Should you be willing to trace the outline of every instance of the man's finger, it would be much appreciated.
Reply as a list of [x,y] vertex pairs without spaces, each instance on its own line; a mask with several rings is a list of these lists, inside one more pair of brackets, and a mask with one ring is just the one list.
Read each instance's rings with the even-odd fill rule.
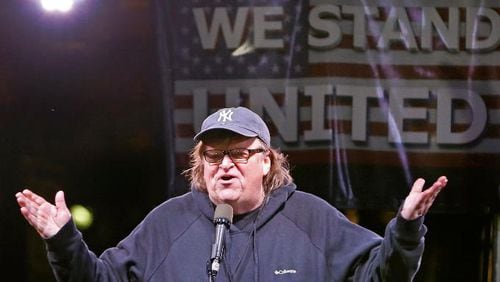
[[29,225],[33,225],[31,218],[30,219],[31,214],[26,207],[21,207],[20,211],[23,216],[28,222],[29,223],[31,224]]
[[432,186],[427,189],[426,190],[427,193],[432,194],[436,196],[446,185],[448,180],[447,179],[446,177],[440,177],[439,179],[434,182]]
[[425,183],[425,180],[421,178],[420,178],[418,179],[414,182],[414,183],[412,187],[411,192],[421,192]]
[[17,198],[18,205],[21,207],[21,212],[25,215],[31,214],[34,215],[36,214],[36,210],[37,208],[36,203],[33,202],[25,197],[25,196],[22,195],[18,197]]
[[26,190],[23,190],[23,194],[29,199],[36,203],[36,204],[40,205],[46,202],[46,200],[42,197],[36,194],[28,189],[24,189]]

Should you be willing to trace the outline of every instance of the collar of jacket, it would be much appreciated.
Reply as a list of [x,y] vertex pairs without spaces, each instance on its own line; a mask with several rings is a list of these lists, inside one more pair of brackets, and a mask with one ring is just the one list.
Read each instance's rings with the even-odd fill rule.
[[[296,189],[296,185],[292,183],[291,184],[278,188],[273,191],[266,197],[262,210],[257,218],[255,226],[257,229],[274,216],[286,202],[289,197],[293,194]],[[211,221],[213,220],[215,205],[210,201],[207,193],[200,191],[196,189],[191,189],[196,206],[204,217]]]

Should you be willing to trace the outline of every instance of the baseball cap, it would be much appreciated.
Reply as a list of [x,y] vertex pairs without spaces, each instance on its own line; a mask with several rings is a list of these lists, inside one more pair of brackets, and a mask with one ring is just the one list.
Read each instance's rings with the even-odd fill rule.
[[231,108],[226,108],[220,109],[216,112],[210,115],[203,121],[200,132],[194,136],[194,141],[200,141],[207,132],[218,129],[228,130],[247,137],[257,137],[263,141],[266,145],[270,146],[270,135],[268,127],[262,119],[254,112],[244,107],[233,107]]

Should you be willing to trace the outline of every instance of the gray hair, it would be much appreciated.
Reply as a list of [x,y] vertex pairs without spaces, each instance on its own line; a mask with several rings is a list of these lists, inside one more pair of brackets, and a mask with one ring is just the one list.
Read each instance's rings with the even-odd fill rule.
[[[289,164],[285,155],[277,150],[267,146],[259,139],[258,139],[267,150],[271,161],[270,171],[264,176],[263,183],[264,192],[267,196],[272,191],[286,185],[292,183],[293,179],[290,174]],[[207,190],[203,175],[204,175],[203,151],[204,147],[203,141],[201,139],[193,148],[189,153],[190,163],[190,167],[181,173],[187,178],[193,188],[197,190],[206,192]]]

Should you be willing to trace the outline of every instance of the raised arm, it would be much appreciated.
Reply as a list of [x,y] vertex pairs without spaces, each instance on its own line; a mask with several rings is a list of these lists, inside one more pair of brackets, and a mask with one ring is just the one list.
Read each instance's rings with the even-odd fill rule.
[[71,214],[66,205],[63,191],[57,192],[55,198],[55,206],[40,196],[27,189],[26,189],[21,192],[16,193],[17,202],[19,203],[21,213],[28,222],[39,234],[42,238],[47,239],[53,237],[71,218]]
[[405,200],[399,215],[388,223],[383,240],[375,248],[369,247],[365,256],[356,267],[352,280],[357,281],[412,281],[420,266],[424,247],[424,236],[427,230],[423,224],[424,220],[423,216],[428,212],[440,191],[445,187],[448,181],[445,176],[441,176],[428,188],[424,189],[425,181],[421,177],[415,181],[408,195]]
[[22,214],[44,240],[47,251],[48,260],[57,281],[100,281],[104,282],[125,281],[141,281],[145,280],[142,274],[143,268],[137,266],[144,264],[145,253],[137,254],[136,245],[144,245],[141,240],[130,239],[122,243],[120,247],[108,249],[102,259],[89,250],[83,239],[81,234],[71,220],[71,214],[66,204],[63,191],[56,192],[54,205],[28,189],[15,194]]

